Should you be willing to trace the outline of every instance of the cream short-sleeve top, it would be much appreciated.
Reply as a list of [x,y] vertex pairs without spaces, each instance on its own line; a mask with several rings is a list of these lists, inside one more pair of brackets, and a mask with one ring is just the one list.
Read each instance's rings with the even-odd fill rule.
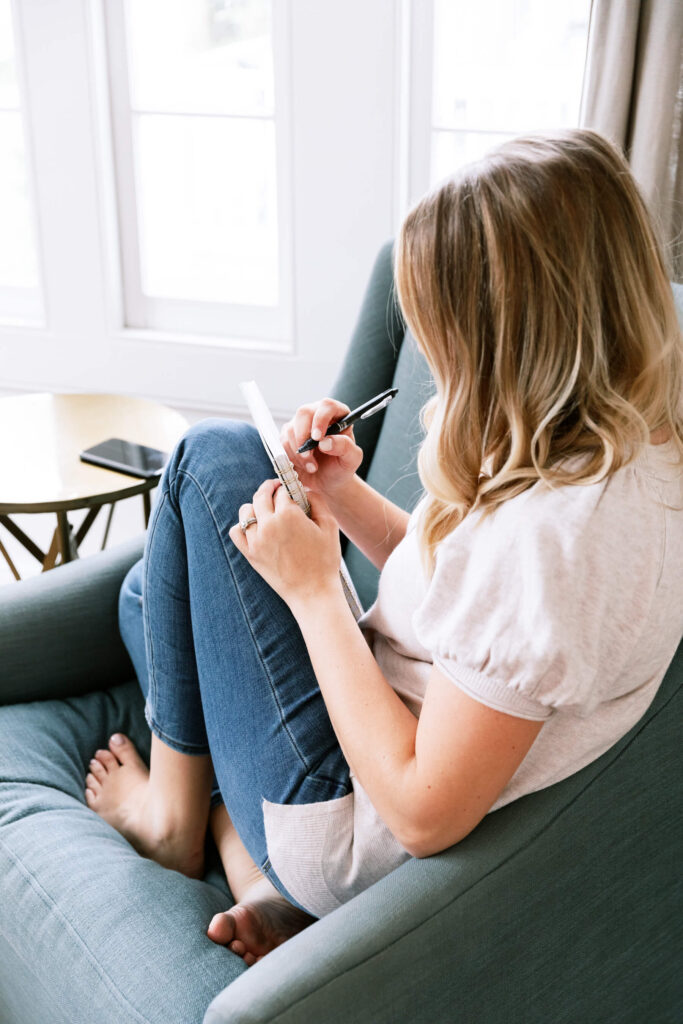
[[[423,572],[415,529],[423,502],[413,511],[405,537],[392,552],[381,572],[377,600],[358,622],[387,681],[418,717],[433,663],[468,695],[488,706],[522,718],[545,721],[543,729],[490,811],[567,777],[602,755],[640,719],[653,699],[683,635],[683,470],[672,442],[647,446],[635,460],[599,483],[551,489],[541,482],[499,506],[489,518],[473,512],[438,545],[434,575],[427,581]],[[317,917],[328,913],[410,858],[377,814],[358,780],[352,775],[352,792],[339,799],[315,804],[279,805],[263,801],[268,854],[276,873],[296,900]]]

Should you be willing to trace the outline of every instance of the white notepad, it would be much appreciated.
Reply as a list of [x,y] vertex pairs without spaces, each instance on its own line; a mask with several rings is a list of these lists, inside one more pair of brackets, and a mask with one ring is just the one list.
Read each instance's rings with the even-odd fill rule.
[[[258,385],[253,380],[240,383],[240,387],[264,446],[278,477],[290,496],[309,517],[311,508],[304,488],[280,440],[279,432]],[[357,621],[364,612],[348,571],[342,559],[340,567],[340,577],[347,602]]]

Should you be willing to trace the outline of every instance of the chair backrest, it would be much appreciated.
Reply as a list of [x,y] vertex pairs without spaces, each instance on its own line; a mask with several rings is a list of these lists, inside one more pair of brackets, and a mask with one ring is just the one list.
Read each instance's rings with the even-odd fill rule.
[[[428,366],[402,319],[395,296],[393,280],[393,242],[389,241],[380,250],[371,275],[351,342],[331,395],[353,408],[374,395],[390,387],[399,387],[399,394],[385,411],[356,425],[353,433],[366,455],[358,473],[374,488],[408,511],[412,511],[423,492],[416,465],[417,454],[424,435],[419,418],[420,409],[434,391],[434,383]],[[376,598],[379,572],[355,546],[347,542],[344,549],[344,557],[365,610]],[[679,319],[683,329],[683,285],[673,284],[673,288]]]
[[[385,411],[355,426],[354,434],[365,455],[359,474],[381,493],[410,512],[419,499],[422,489],[416,466],[417,453],[424,434],[419,421],[420,408],[435,389],[429,368],[403,321],[394,295],[392,255],[394,243],[388,242],[382,248],[376,260],[349,348],[331,394],[352,408],[389,387],[399,387],[399,394]],[[368,608],[376,597],[379,572],[355,546],[346,542],[344,556],[364,608]]]

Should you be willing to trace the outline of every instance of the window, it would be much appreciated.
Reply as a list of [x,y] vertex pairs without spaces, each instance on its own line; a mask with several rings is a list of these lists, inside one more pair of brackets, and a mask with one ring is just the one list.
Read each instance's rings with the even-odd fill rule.
[[[394,168],[396,159],[397,0],[347,0],[342,4],[278,0],[57,0],[19,3],[27,93],[30,98],[30,134],[47,324],[42,329],[0,324],[0,389],[82,391],[144,395],[200,415],[247,415],[238,382],[256,377],[276,418],[287,418],[298,405],[329,392],[349,341],[374,259],[395,228]],[[239,105],[234,96],[235,76],[241,76]]]
[[43,321],[43,314],[29,163],[22,109],[18,54],[19,48],[15,40],[11,0],[0,0],[0,226],[0,321],[4,323],[39,324]]
[[[577,122],[590,0],[344,0],[344,4],[285,0],[108,0],[31,2],[0,0],[0,386],[4,389],[107,392],[144,395],[201,414],[246,415],[238,382],[256,377],[276,418],[287,418],[298,405],[328,393],[346,351],[377,251],[397,231],[409,204],[437,180],[503,137],[531,128]],[[37,326],[42,293],[48,323]]]
[[276,69],[283,87],[286,56],[283,4],[263,0],[114,0],[106,5],[120,237],[127,326],[194,333],[275,339],[289,343],[289,308],[287,198],[281,187],[286,176],[287,140],[283,133],[288,90],[275,87]]
[[414,120],[411,194],[412,200],[463,165],[481,158],[485,153],[507,139],[528,131],[578,126],[591,0],[476,0],[433,0],[430,17],[419,23],[416,9],[413,13],[413,30],[420,46],[413,47],[416,77],[424,82],[413,95]]

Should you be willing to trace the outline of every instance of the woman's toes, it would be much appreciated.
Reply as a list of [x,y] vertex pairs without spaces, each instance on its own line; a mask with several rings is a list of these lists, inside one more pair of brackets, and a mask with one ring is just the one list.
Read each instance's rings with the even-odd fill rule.
[[124,764],[135,765],[147,771],[146,766],[137,751],[133,743],[124,735],[120,733],[116,733],[110,737],[109,744],[111,750],[120,763]]
[[118,767],[118,762],[115,756],[108,750],[98,749],[95,753],[94,758],[100,762],[107,771],[110,771]]
[[100,784],[98,779],[90,772],[86,777],[85,781],[86,783],[86,787],[92,791],[96,795],[100,788]]
[[212,919],[207,930],[207,936],[217,944],[226,945],[234,939],[235,933],[235,922],[233,916],[226,912],[222,912],[215,915]]
[[89,807],[93,808],[97,801],[95,794],[92,789],[86,787],[85,794],[85,798],[86,802]]
[[94,775],[97,780],[101,780],[106,777],[107,772],[103,764],[94,757],[89,763],[89,769],[91,774]]

